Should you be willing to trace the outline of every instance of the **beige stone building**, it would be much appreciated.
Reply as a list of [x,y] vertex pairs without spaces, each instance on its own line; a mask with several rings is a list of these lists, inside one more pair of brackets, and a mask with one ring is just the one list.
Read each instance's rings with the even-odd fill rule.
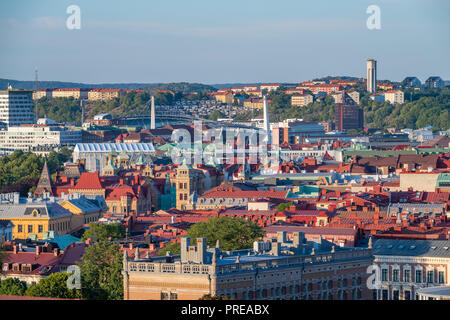
[[189,205],[197,195],[201,195],[206,191],[221,184],[224,176],[218,172],[216,168],[203,166],[197,166],[197,168],[193,168],[193,167],[184,163],[176,169],[176,176],[174,180],[176,185],[176,207],[181,210],[188,209]]
[[381,300],[419,300],[418,292],[421,288],[450,285],[450,240],[405,240],[379,239],[374,244],[374,263],[379,269],[379,286],[375,289],[374,298]]
[[309,94],[304,94],[302,95],[293,95],[291,98],[291,105],[294,106],[305,106],[313,102],[313,96]]
[[215,248],[207,249],[206,238],[198,238],[195,244],[190,243],[191,238],[182,238],[181,247],[181,255],[151,258],[142,258],[137,248],[134,257],[128,257],[127,251],[124,252],[124,300],[196,300],[207,294],[227,296],[234,299],[252,300],[297,299],[315,299],[328,300],[335,299],[348,300],[371,299],[371,292],[366,289],[367,268],[372,262],[372,249],[336,247],[326,240],[305,241],[303,233],[294,233],[293,241],[287,242],[286,233],[279,233],[277,238],[271,242],[255,241],[253,249],[233,251],[222,251],[219,242]]

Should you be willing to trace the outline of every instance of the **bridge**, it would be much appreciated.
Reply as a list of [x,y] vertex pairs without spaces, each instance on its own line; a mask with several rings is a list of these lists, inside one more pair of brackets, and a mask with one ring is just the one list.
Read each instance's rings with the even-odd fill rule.
[[[155,117],[161,119],[180,120],[191,121],[199,118],[195,115],[193,115],[182,113],[178,111],[164,111],[156,110],[155,115]],[[122,117],[121,119],[130,120],[128,121],[139,120],[146,120],[150,121],[152,115],[148,114],[143,114],[145,115],[134,115]]]

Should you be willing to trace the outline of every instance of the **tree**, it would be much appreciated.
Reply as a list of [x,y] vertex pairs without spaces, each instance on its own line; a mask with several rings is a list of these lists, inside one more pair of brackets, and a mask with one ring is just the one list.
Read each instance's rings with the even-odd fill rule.
[[[187,236],[193,238],[206,237],[208,246],[215,246],[217,241],[220,240],[222,250],[234,250],[247,249],[252,247],[254,241],[262,238],[264,235],[264,230],[254,222],[238,218],[222,217],[212,217],[206,222],[194,224],[187,230]],[[158,254],[163,255],[168,251],[170,251],[175,254],[180,254],[180,244],[172,244],[169,249],[167,247],[159,251]]]
[[291,206],[294,204],[291,202],[287,202],[289,203],[282,203],[280,204],[276,207],[278,211],[283,212]]
[[89,224],[89,229],[85,231],[83,235],[81,240],[84,241],[90,238],[91,240],[96,241],[105,241],[109,238],[113,239],[113,240],[117,239],[121,239],[125,237],[125,229],[121,223],[117,222],[117,223],[106,224],[92,223]]
[[103,241],[95,243],[87,248],[81,262],[78,264],[81,270],[82,297],[91,300],[119,300],[123,299],[123,282],[122,269],[123,271],[122,254],[119,245],[111,242]]
[[27,288],[25,282],[21,281],[17,278],[8,278],[6,279],[1,281],[0,284],[0,295],[8,295],[23,296]]
[[32,285],[26,290],[25,294],[26,296],[41,297],[59,298],[70,299],[80,299],[81,295],[80,291],[76,289],[69,289],[67,285],[67,281],[70,275],[66,272],[57,272],[51,274],[47,277],[42,279],[39,283]]
[[[26,196],[31,189],[36,186],[45,162],[45,158],[29,152],[28,153],[18,150],[8,156],[0,157],[0,193],[13,192],[20,192],[22,196]],[[58,169],[62,168],[63,164],[71,159],[72,154],[72,150],[65,147],[58,152],[52,151],[47,158],[48,167],[51,174],[54,174]]]
[[219,118],[223,118],[224,116],[225,115],[221,112],[217,110],[214,110],[209,116],[209,120],[217,121]]

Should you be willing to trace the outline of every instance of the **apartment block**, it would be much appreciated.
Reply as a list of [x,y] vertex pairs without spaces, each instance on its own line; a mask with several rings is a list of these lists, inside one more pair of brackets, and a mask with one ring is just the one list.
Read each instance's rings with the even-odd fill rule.
[[313,102],[313,96],[309,94],[305,94],[301,95],[293,95],[291,98],[291,105],[294,106],[300,106],[302,107],[308,105],[308,104]]
[[18,126],[22,124],[33,124],[35,121],[34,109],[34,105],[32,97],[32,91],[26,90],[20,90],[10,87],[6,90],[0,90],[0,128],[4,127],[3,128],[11,126]]

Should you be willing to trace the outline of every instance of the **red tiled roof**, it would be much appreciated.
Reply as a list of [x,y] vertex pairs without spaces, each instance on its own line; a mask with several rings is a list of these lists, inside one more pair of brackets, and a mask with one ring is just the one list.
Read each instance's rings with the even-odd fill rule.
[[285,199],[288,192],[286,191],[258,191],[236,190],[233,188],[226,189],[222,189],[219,187],[208,191],[199,197],[204,198],[238,198],[259,199],[266,198]]
[[80,177],[78,182],[75,186],[74,188],[77,189],[103,189],[102,185],[101,184],[98,172],[83,172]]

